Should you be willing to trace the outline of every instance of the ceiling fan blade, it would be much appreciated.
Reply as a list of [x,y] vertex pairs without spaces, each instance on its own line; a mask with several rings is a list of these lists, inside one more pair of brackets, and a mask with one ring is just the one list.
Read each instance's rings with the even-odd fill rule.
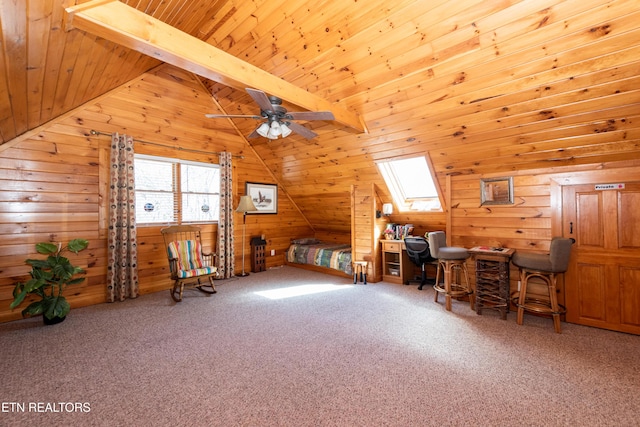
[[262,125],[263,126],[266,122],[262,123],[260,123],[254,130],[251,134],[249,134],[247,138],[257,138],[263,136],[259,134],[258,131]]
[[294,132],[295,132],[308,139],[312,139],[318,135],[316,133],[297,123],[293,122],[287,122],[287,126]]
[[329,111],[320,111],[316,112],[291,112],[287,113],[287,117],[296,120],[335,120],[333,113]]
[[246,118],[257,119],[259,120],[264,118],[265,117],[254,115],[234,115],[214,114],[205,114],[205,117],[210,118]]
[[245,88],[249,95],[250,95],[263,111],[273,111],[273,107],[269,99],[266,94],[262,91],[257,90],[249,88]]

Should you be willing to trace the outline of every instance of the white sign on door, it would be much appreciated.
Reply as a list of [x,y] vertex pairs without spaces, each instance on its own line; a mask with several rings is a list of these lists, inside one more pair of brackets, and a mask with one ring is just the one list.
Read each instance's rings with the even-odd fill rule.
[[596,184],[595,186],[595,190],[617,190],[626,188],[624,183],[616,183],[614,184]]

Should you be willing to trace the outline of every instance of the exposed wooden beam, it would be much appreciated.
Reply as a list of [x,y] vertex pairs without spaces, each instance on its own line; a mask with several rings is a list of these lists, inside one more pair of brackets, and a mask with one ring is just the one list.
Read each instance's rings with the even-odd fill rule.
[[248,87],[262,90],[268,94],[277,96],[288,102],[312,111],[332,111],[336,121],[360,132],[366,132],[366,127],[361,116],[314,94],[308,92],[248,63],[241,60],[205,42],[116,0],[93,0],[88,2],[67,8],[66,30],[76,28],[145,54],[162,61],[231,87],[243,90]]

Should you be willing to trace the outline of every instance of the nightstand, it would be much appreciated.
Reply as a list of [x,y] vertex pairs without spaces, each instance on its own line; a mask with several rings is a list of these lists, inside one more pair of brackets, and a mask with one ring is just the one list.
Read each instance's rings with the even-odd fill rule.
[[406,252],[406,249],[402,240],[381,240],[382,256],[383,280],[392,283],[397,283],[402,284],[407,282],[410,277],[411,263]]

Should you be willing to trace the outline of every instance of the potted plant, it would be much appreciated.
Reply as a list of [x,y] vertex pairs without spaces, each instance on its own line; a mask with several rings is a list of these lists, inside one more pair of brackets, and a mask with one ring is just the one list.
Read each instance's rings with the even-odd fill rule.
[[14,299],[10,305],[12,310],[21,304],[27,295],[31,294],[38,295],[40,299],[29,304],[22,312],[23,317],[41,315],[45,324],[54,324],[63,321],[70,310],[70,306],[63,293],[67,286],[83,282],[85,277],[75,277],[76,275],[85,273],[84,269],[72,265],[69,259],[62,254],[67,251],[77,253],[85,249],[88,245],[88,241],[83,239],[73,239],[63,248],[61,242],[57,244],[46,242],[36,244],[36,249],[39,254],[47,255],[47,259],[28,259],[24,262],[32,267],[30,274],[32,278],[27,281],[17,283],[13,291]]

